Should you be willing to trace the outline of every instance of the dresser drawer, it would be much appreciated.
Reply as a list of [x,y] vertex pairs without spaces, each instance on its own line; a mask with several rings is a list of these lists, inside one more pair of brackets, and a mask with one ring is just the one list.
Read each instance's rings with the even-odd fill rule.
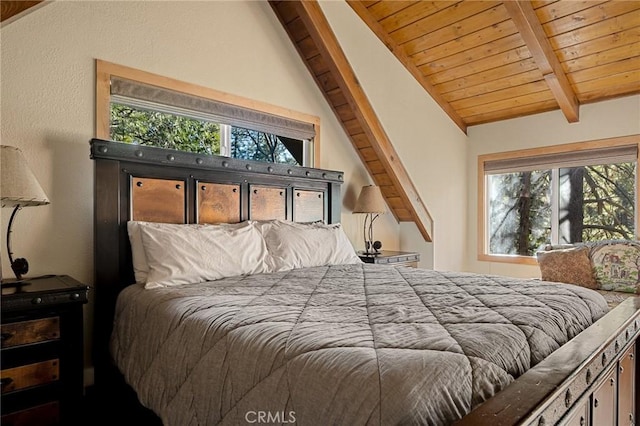
[[34,386],[42,385],[54,382],[59,379],[59,359],[55,359],[46,361],[35,363],[13,368],[3,369],[1,373],[2,388],[1,390],[2,394],[27,388]]
[[56,340],[60,338],[60,322],[59,317],[41,318],[40,319],[2,324],[0,328],[1,334],[1,348],[7,348],[22,345],[52,340]]
[[4,415],[1,418],[1,424],[4,426],[25,426],[29,425],[50,426],[59,425],[59,405],[57,402],[45,403],[47,404],[40,405],[27,409]]

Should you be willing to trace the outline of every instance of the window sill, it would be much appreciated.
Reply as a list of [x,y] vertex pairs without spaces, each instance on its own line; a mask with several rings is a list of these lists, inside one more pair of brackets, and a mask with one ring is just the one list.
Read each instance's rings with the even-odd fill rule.
[[504,263],[516,264],[537,266],[538,264],[537,260],[535,257],[515,255],[494,255],[480,254],[478,256],[478,260],[487,262]]

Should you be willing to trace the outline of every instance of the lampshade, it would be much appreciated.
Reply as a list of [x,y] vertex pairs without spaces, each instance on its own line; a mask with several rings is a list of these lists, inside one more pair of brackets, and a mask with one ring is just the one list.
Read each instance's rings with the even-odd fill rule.
[[363,187],[357,200],[353,213],[377,213],[381,214],[386,212],[386,204],[382,195],[379,187],[374,185],[371,185]]
[[10,146],[0,145],[0,198],[2,207],[14,207],[19,204],[21,207],[32,206],[45,205],[50,203],[47,197],[27,163],[20,149]]

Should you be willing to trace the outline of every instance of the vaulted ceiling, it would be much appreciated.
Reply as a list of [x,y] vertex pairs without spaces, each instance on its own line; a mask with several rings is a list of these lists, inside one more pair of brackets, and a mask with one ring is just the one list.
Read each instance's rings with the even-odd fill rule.
[[[618,0],[560,1],[556,0],[504,1],[347,0],[348,4],[462,131],[470,126],[559,109],[569,122],[579,121],[580,105],[640,93],[640,1]],[[427,242],[431,240],[433,221],[379,120],[317,2],[313,0],[280,1],[272,0],[271,5],[316,82],[330,104],[375,183],[379,185],[391,211],[399,221],[414,221]],[[19,17],[40,1],[3,1],[1,5],[1,21]]]
[[[640,1],[568,1],[546,0],[520,1],[441,1],[347,0],[348,4],[458,126],[466,132],[468,126],[560,109],[569,123],[579,121],[580,104],[640,93]],[[380,187],[390,209],[399,221],[414,221],[426,240],[430,240],[432,220],[371,106],[356,76],[316,1],[272,1],[271,5],[325,97],[333,109],[374,181]]]
[[579,121],[579,105],[640,92],[640,1],[568,1],[546,0],[520,1],[349,1],[350,6],[461,128],[560,108],[569,122]]

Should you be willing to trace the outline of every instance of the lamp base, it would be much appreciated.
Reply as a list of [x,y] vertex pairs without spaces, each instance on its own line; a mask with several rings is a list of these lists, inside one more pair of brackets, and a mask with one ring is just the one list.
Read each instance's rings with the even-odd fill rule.
[[16,276],[17,280],[21,280],[23,275],[27,274],[29,269],[29,265],[27,260],[24,258],[16,258],[11,264],[11,268]]

